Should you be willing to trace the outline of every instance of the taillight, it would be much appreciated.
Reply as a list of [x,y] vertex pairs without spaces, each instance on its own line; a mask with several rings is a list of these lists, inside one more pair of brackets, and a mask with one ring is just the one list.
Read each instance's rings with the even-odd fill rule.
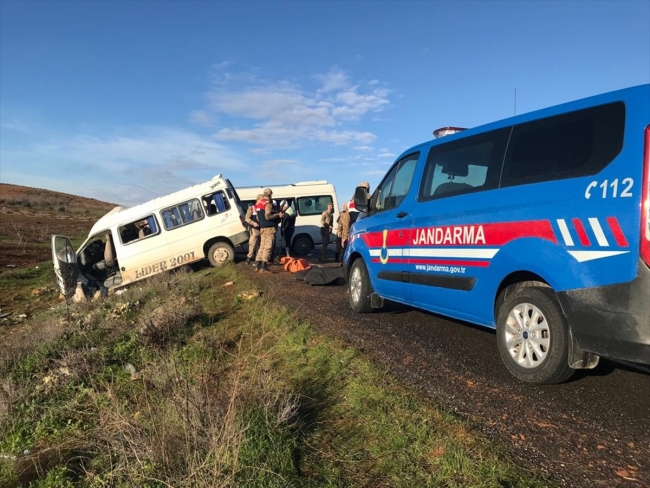
[[641,229],[640,254],[646,265],[650,266],[650,125],[645,130],[644,165],[642,196],[641,211]]

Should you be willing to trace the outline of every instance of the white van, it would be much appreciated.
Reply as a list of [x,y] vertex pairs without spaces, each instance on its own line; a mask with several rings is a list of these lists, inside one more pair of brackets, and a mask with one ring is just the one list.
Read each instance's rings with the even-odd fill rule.
[[[324,180],[302,182],[286,185],[274,185],[254,187],[241,187],[237,189],[245,210],[250,205],[255,203],[257,195],[263,192],[264,188],[271,188],[273,192],[273,199],[279,204],[283,200],[287,200],[295,210],[297,215],[295,230],[291,245],[294,252],[298,255],[306,255],[317,245],[321,245],[320,223],[321,215],[327,208],[328,204],[332,203],[334,211],[334,231],[339,213],[339,207],[335,189],[333,185]],[[276,246],[281,247],[281,240],[280,231],[276,235]],[[333,232],[330,238],[331,243],[335,242],[336,237]]]
[[90,290],[106,290],[125,285],[163,271],[207,258],[212,266],[220,266],[234,260],[235,248],[247,242],[249,236],[244,224],[244,211],[236,191],[229,180],[217,175],[211,180],[133,207],[117,206],[93,225],[88,237],[76,253],[67,237],[54,235],[51,240],[53,260],[58,283],[64,296],[72,296],[78,280]]

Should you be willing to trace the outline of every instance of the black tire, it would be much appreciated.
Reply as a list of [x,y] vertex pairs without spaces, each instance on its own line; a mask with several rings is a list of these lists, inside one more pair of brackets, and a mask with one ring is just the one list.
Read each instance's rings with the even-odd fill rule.
[[234,250],[232,246],[225,242],[217,242],[211,246],[207,254],[208,259],[210,263],[213,267],[218,267],[226,265],[228,263],[233,262],[235,258],[235,254]]
[[304,256],[308,255],[313,248],[313,244],[310,238],[304,235],[301,235],[294,238],[292,244],[293,250],[297,256]]
[[567,322],[553,291],[549,288],[532,286],[520,287],[514,286],[514,291],[509,292],[498,311],[497,322],[497,342],[500,355],[506,367],[516,378],[531,384],[553,384],[565,382],[575,371],[568,365],[569,337]]
[[370,297],[373,291],[369,278],[368,270],[362,258],[357,258],[351,266],[348,281],[348,293],[350,306],[356,313],[368,313],[372,310]]

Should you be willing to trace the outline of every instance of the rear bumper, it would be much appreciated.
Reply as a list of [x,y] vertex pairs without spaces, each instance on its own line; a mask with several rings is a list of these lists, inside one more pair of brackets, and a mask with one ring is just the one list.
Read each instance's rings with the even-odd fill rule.
[[237,247],[243,244],[248,242],[249,238],[249,232],[247,231],[243,231],[231,237],[231,240],[234,246]]
[[639,271],[636,278],[628,283],[599,287],[581,289],[558,293],[558,296],[568,320],[573,337],[577,340],[583,350],[605,357],[646,364],[650,364],[650,268],[639,258],[638,267]]

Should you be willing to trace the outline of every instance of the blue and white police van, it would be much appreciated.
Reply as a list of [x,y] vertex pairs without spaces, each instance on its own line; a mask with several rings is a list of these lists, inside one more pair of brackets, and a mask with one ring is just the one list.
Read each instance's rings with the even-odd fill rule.
[[461,320],[496,329],[499,352],[508,370],[520,380],[541,385],[566,381],[575,369],[594,368],[601,357],[650,365],[650,85],[641,85],[576,101],[464,130],[415,146],[400,156],[368,200],[364,188],[357,188],[354,205],[363,213],[353,226],[344,259],[351,308],[358,312],[369,312],[388,299]]

